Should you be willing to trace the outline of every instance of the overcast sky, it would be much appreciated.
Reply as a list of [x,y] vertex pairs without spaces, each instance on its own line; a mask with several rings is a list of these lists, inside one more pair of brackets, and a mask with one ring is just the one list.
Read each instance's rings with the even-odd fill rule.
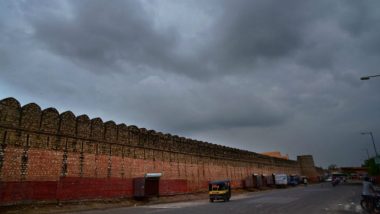
[[99,1],[95,0],[51,1],[36,1],[0,0],[0,99],[13,96],[24,105],[33,101],[43,108],[55,107],[61,112],[71,110],[75,115],[86,114],[92,118],[101,117],[104,122],[109,120],[172,134],[256,152],[279,151],[293,159],[298,155],[312,154],[317,165],[326,167],[330,164],[341,166],[359,166],[367,156],[366,149],[372,156],[374,152],[370,136],[360,135],[362,131],[372,131],[380,149],[380,77],[364,81],[359,80],[361,76],[380,74],[380,1],[337,0],[295,1],[249,0],[245,1],[199,0],[125,0]]

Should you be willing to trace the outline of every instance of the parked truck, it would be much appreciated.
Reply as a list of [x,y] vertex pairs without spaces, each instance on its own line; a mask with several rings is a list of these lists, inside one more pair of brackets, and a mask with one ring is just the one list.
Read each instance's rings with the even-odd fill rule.
[[279,187],[286,187],[288,184],[288,176],[285,174],[273,174],[274,179],[275,183],[276,186]]

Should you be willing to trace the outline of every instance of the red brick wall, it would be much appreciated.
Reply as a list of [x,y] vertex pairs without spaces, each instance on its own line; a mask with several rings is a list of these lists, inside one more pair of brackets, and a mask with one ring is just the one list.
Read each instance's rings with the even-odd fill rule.
[[7,204],[21,203],[26,202],[43,200],[44,201],[51,201],[56,200],[57,181],[9,181],[7,182],[0,182],[0,205]]
[[59,179],[61,171],[63,152],[40,149],[30,148],[28,151],[28,165],[27,172],[25,180],[30,181],[55,181]]
[[16,181],[20,180],[21,176],[21,158],[23,153],[23,149],[22,148],[12,147],[6,147],[4,154],[3,165],[2,164],[1,176],[1,180],[4,181]]
[[206,190],[208,181],[212,180],[231,179],[233,187],[242,187],[244,179],[249,175],[255,173],[285,173],[300,174],[300,169],[298,161],[278,159],[240,150],[157,132],[123,124],[117,125],[113,121],[103,122],[100,118],[90,119],[86,115],[76,116],[69,111],[60,114],[53,108],[42,110],[35,104],[29,104],[21,107],[17,100],[10,98],[0,101],[0,204],[19,203],[42,200],[52,201],[59,200],[72,200],[102,198],[131,197],[133,192],[132,183],[133,178],[140,177],[149,172],[163,172],[160,182],[160,195],[168,195]]
[[187,181],[183,179],[175,179],[171,180],[164,180],[160,181],[159,188],[160,195],[173,195],[181,193],[185,193],[189,192],[188,185]]

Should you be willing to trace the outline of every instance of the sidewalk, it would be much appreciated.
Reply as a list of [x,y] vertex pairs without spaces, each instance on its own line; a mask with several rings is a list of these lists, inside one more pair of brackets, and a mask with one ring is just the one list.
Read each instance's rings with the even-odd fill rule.
[[[199,200],[203,200],[208,201],[208,192],[203,192],[201,193],[186,194],[180,195],[168,196],[164,196],[143,201],[138,201],[131,198],[117,199],[93,200],[89,201],[63,202],[59,204],[51,204],[53,203],[45,204],[17,205],[12,206],[0,207],[0,213],[13,214],[19,213],[26,214],[35,214],[58,213],[64,213],[69,212],[111,208],[124,207],[138,206],[177,202]],[[249,191],[237,189],[239,190],[233,190],[232,195],[239,195],[245,193]]]
[[[137,206],[152,205],[168,203],[188,201],[203,200],[208,201],[208,192],[202,192],[200,193],[195,193],[179,195],[169,196],[163,196],[156,198],[151,198],[148,200],[142,201],[138,201],[131,198],[117,199],[103,199],[87,201],[63,202],[59,204],[54,203],[44,204],[18,205],[4,207],[0,207],[0,213],[11,214],[15,214],[19,213],[26,214],[37,214],[58,213],[62,213],[100,209]],[[262,190],[254,189],[247,190],[243,189],[236,189],[232,190],[232,197],[244,198],[248,194],[255,192],[266,191],[276,189],[273,188],[260,189]]]

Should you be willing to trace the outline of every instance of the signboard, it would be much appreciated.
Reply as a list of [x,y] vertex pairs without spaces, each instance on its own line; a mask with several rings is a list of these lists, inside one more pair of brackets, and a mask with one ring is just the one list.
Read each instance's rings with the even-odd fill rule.
[[162,176],[162,173],[146,173],[144,177],[147,178],[158,178]]

